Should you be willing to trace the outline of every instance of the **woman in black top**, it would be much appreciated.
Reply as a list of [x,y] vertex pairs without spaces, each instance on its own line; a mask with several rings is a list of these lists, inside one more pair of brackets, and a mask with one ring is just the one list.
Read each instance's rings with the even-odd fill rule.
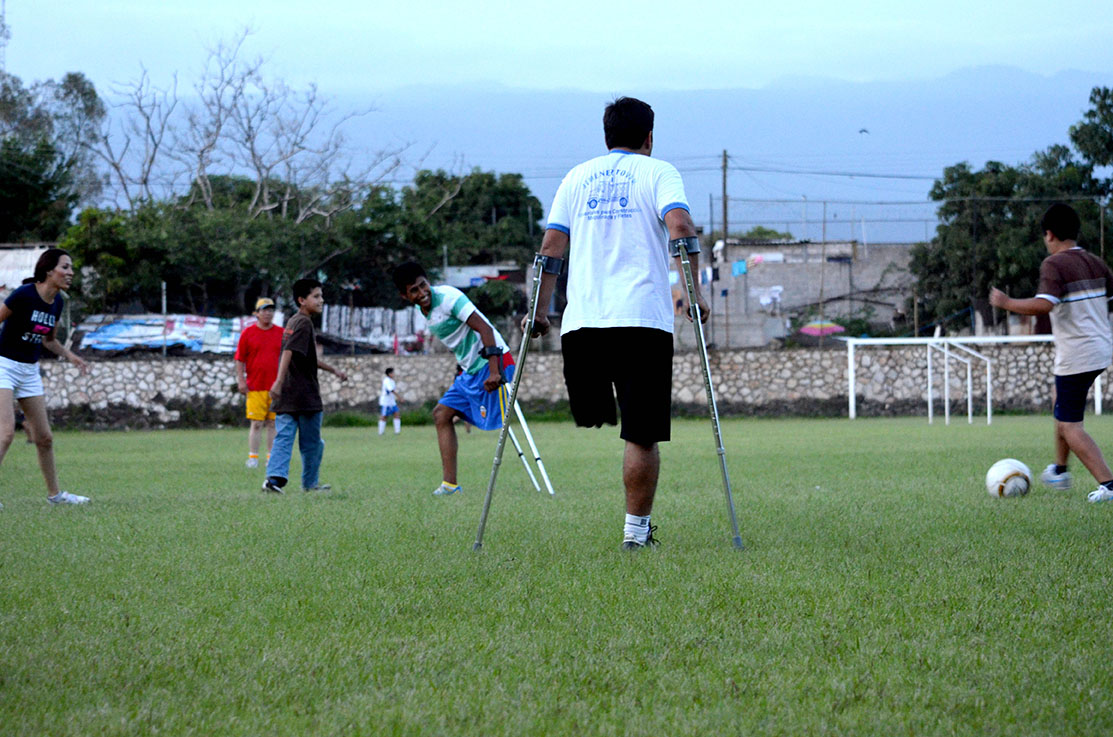
[[55,504],[85,504],[89,498],[59,491],[55,466],[52,437],[38,362],[44,348],[67,359],[85,373],[89,365],[56,339],[56,325],[62,311],[63,301],[60,292],[72,283],[74,272],[71,258],[65,250],[53,248],[43,252],[36,264],[34,282],[15,289],[0,307],[0,463],[13,441],[15,426],[13,399],[18,401],[25,416],[25,424],[37,448],[39,463],[48,491],[48,501]]

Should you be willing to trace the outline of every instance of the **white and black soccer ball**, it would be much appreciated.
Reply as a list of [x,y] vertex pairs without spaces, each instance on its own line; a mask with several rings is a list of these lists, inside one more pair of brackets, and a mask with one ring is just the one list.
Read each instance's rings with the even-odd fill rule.
[[991,496],[1001,498],[1022,496],[1027,494],[1031,485],[1031,472],[1025,464],[1015,459],[1007,458],[998,461],[991,466],[987,473],[985,482],[987,491]]

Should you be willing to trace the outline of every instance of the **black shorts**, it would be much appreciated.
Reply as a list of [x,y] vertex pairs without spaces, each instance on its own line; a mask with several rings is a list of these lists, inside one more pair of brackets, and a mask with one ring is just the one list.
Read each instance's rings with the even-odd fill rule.
[[598,427],[617,424],[616,403],[622,418],[621,438],[645,447],[670,440],[673,340],[671,333],[652,328],[621,327],[617,328],[584,328],[562,335],[564,374],[574,421],[580,427]]
[[1056,420],[1063,422],[1082,422],[1086,400],[1089,390],[1094,381],[1105,369],[1070,375],[1055,375],[1055,383],[1056,393],[1053,413]]

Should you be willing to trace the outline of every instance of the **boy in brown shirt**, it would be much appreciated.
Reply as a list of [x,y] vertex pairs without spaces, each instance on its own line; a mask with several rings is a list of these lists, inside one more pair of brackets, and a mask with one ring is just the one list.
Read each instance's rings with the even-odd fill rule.
[[991,289],[989,300],[993,306],[1026,315],[1050,314],[1056,351],[1054,364],[1055,384],[1054,414],[1055,420],[1055,461],[1041,473],[1041,480],[1050,487],[1065,490],[1071,487],[1072,479],[1067,467],[1069,452],[1073,453],[1101,485],[1086,496],[1089,502],[1113,501],[1113,474],[1096,444],[1082,426],[1086,395],[1094,381],[1113,361],[1113,334],[1110,329],[1108,301],[1113,294],[1113,272],[1105,262],[1076,245],[1081,223],[1075,209],[1058,202],[1050,207],[1041,220],[1041,232],[1050,255],[1042,262],[1037,296],[1026,299],[1014,299],[997,289]]
[[302,462],[302,486],[304,491],[327,491],[331,486],[319,483],[319,472],[324,446],[320,433],[323,411],[317,376],[318,367],[334,373],[342,382],[347,380],[346,374],[318,358],[312,317],[323,311],[323,296],[320,282],[310,279],[300,279],[293,285],[293,296],[300,310],[286,323],[277,377],[269,392],[275,415],[276,434],[262,491],[281,494],[287,481],[294,440],[297,435]]

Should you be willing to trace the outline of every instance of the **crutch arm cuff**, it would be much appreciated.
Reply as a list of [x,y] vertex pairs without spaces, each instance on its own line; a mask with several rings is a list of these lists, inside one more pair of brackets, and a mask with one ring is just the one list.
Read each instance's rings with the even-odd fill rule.
[[564,259],[537,253],[537,260],[543,273],[559,275],[563,271]]
[[689,254],[697,254],[701,252],[699,238],[695,236],[672,239],[669,242],[669,249],[671,257],[676,257],[680,255],[681,247]]

